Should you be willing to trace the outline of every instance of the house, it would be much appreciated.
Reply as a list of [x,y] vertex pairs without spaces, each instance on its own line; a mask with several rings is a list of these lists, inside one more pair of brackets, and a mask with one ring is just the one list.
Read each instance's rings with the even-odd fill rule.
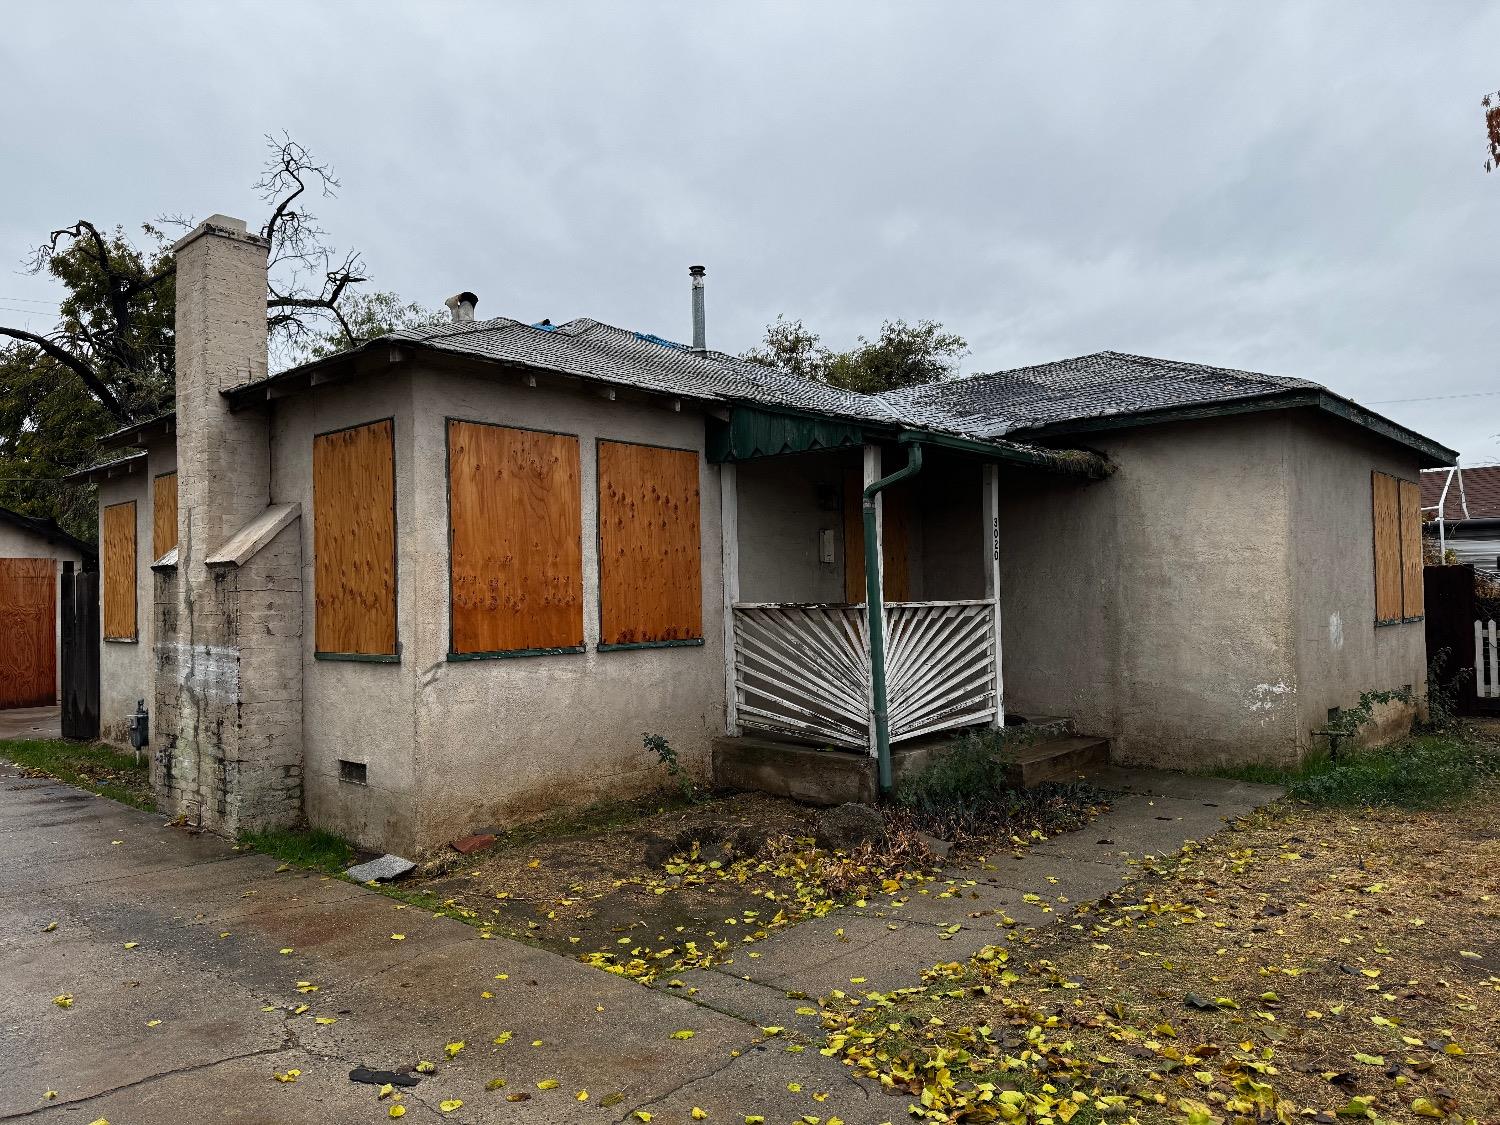
[[60,697],[61,587],[65,570],[94,570],[96,557],[94,547],[62,530],[54,521],[31,517],[0,507],[0,709],[54,705]]
[[1457,562],[1471,564],[1488,571],[1500,571],[1500,464],[1452,469],[1432,469],[1424,471],[1421,480],[1423,509],[1428,522],[1428,533],[1433,538],[1440,538],[1445,549],[1453,552]]
[[[124,454],[79,477],[98,483],[106,594],[102,646],[106,727],[116,731],[139,696],[152,700],[153,779],[162,807],[224,832],[306,819],[369,846],[411,851],[554,807],[643,792],[660,781],[642,733],[665,736],[692,772],[726,779],[810,768],[886,783],[903,751],[967,728],[1054,718],[1109,740],[1117,760],[1176,767],[1300,758],[1330,714],[1372,689],[1424,688],[1418,472],[1454,462],[1453,452],[1309,382],[1111,353],[871,397],[808,383],[707,348],[701,268],[694,269],[692,346],[591,321],[474,320],[475,295],[451,298],[452,323],[385,336],[343,353],[268,376],[264,313],[266,245],[238,221],[215,215],[177,244],[176,412],[109,438]],[[1414,707],[1391,706],[1378,734],[1405,729]]]

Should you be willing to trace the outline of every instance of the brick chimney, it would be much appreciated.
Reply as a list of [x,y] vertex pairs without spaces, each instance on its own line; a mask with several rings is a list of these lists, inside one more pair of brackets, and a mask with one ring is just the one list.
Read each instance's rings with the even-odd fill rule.
[[214,214],[172,247],[176,258],[176,417],[178,441],[179,567],[202,567],[205,560],[266,506],[269,498],[268,419],[258,410],[232,416],[220,392],[233,386],[266,377],[268,366],[266,314],[268,241],[247,231],[245,221]]
[[179,544],[175,566],[158,566],[153,589],[155,651],[153,655],[155,728],[152,780],[160,808],[227,835],[296,823],[302,812],[302,601],[300,504],[269,502],[271,414],[264,405],[231,414],[221,391],[267,376],[267,242],[236,219],[215,214],[176,244],[176,421]]

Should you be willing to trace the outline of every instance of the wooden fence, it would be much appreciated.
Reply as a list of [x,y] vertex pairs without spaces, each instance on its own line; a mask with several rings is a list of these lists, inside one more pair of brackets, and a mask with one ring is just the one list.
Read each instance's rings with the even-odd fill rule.
[[1491,618],[1488,622],[1475,619],[1474,624],[1474,659],[1476,695],[1481,699],[1500,699],[1500,636],[1497,632],[1497,622]]

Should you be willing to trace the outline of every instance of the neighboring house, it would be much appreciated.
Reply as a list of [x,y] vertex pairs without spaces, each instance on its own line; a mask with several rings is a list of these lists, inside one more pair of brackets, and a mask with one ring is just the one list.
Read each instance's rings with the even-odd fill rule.
[[0,709],[53,705],[60,696],[60,585],[64,567],[94,570],[96,554],[93,546],[63,531],[56,523],[0,508]]
[[[1459,563],[1469,563],[1489,571],[1500,571],[1500,465],[1484,465],[1452,470],[1438,469],[1425,471],[1422,476],[1422,501],[1430,537],[1440,538]],[[1440,506],[1442,515],[1441,533],[1438,526]]]
[[[403,331],[268,378],[264,319],[266,245],[237,221],[215,215],[177,245],[177,411],[108,441],[140,452],[80,476],[98,482],[105,577],[104,720],[118,728],[140,695],[152,700],[153,778],[163,809],[227,831],[306,819],[372,847],[419,850],[481,826],[649,789],[661,780],[642,733],[663,735],[699,777],[751,746],[819,746],[830,771],[965,728],[1055,716],[1109,739],[1118,760],[1181,767],[1300,758],[1331,711],[1374,689],[1424,688],[1418,471],[1453,462],[1453,452],[1307,382],[1110,353],[870,397],[785,376],[705,348],[697,270],[694,347],[602,324],[473,320],[473,294],[452,298],[453,324]],[[1404,728],[1412,707],[1385,713],[1382,735]],[[869,585],[884,604],[867,613]]]

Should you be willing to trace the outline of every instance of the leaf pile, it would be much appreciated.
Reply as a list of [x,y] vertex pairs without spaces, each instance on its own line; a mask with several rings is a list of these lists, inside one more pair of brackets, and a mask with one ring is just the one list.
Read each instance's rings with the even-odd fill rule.
[[1336,814],[1284,807],[1144,871],[1132,885],[1047,932],[1014,931],[970,960],[935,966],[917,987],[888,993],[832,994],[821,1002],[829,1053],[909,1103],[913,1116],[930,1121],[1181,1121],[1204,1125],[1219,1122],[1500,1121],[1500,1057],[1494,1029],[1500,1025],[1500,816],[1491,793],[1454,816],[1375,811]]

